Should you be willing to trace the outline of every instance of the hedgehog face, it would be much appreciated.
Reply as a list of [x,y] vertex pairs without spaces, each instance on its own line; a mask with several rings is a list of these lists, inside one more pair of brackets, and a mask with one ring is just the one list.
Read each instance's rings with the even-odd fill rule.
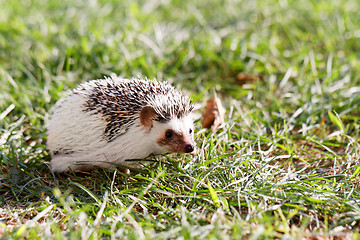
[[154,124],[154,129],[156,128],[158,136],[157,137],[157,143],[160,148],[164,149],[164,152],[168,152],[185,153],[195,154],[195,149],[194,134],[193,136],[194,129],[193,122],[190,116],[186,116],[182,118],[175,118],[166,123],[162,123],[156,122]]

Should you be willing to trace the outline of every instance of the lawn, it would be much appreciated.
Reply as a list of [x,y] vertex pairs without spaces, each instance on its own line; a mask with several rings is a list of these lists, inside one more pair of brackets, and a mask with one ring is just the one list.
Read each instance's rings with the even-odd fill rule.
[[[359,238],[360,216],[360,2],[356,0],[321,1],[309,0],[298,1],[292,0],[264,1],[202,0],[122,1],[24,0],[14,1],[0,0],[0,239],[51,239],[55,238],[80,239],[269,239],[344,239]],[[56,101],[81,82],[115,74],[125,77],[147,77],[169,82],[191,97],[195,104],[195,138],[198,150],[196,156],[175,154],[148,157],[150,164],[127,175],[116,169],[98,169],[85,173],[53,174],[49,167],[50,156],[46,147],[46,124]],[[220,98],[226,110],[225,122],[215,131],[202,128],[201,123],[207,100],[216,95]]]

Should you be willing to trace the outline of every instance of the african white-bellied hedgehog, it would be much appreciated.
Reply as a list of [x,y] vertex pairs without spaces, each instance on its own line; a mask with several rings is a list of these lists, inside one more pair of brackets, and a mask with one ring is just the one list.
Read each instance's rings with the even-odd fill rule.
[[189,99],[180,92],[175,90],[171,85],[154,80],[128,79],[123,79],[115,77],[89,81],[80,85],[65,98],[60,101],[49,122],[47,143],[52,157],[50,164],[53,171],[58,172],[63,172],[71,170],[88,170],[94,167],[110,168],[118,165],[132,167],[141,167],[140,161],[126,161],[133,159],[142,159],[152,154],[160,154],[169,152],[186,153],[194,153],[195,147],[193,136],[193,122],[190,116],[193,107]]

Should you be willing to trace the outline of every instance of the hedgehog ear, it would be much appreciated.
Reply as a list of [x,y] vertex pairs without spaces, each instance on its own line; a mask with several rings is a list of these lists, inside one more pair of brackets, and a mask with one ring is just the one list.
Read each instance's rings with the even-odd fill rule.
[[155,117],[156,113],[152,106],[146,106],[144,107],[143,107],[140,113],[140,120],[141,124],[147,128],[149,130],[150,130],[153,124],[153,120]]

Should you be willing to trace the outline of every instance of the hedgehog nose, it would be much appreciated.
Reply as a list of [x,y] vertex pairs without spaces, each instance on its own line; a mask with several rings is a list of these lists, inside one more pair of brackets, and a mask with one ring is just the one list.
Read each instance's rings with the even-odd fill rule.
[[194,151],[194,146],[191,144],[187,144],[185,147],[185,151],[186,153],[190,153]]

